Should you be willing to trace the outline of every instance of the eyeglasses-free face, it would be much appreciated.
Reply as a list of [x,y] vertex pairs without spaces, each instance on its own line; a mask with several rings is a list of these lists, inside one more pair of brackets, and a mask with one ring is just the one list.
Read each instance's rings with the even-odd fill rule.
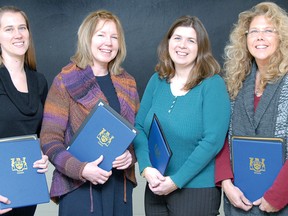
[[4,59],[8,57],[12,57],[23,58],[29,46],[29,42],[30,36],[25,19],[21,13],[17,12],[4,12],[2,15],[0,22],[0,44],[2,51],[2,56]]
[[197,36],[196,32],[194,28],[190,27],[189,27],[180,26],[175,29],[173,34],[169,40],[169,54],[174,64],[176,71],[181,68],[189,68],[189,72],[191,70],[194,65],[198,52]]

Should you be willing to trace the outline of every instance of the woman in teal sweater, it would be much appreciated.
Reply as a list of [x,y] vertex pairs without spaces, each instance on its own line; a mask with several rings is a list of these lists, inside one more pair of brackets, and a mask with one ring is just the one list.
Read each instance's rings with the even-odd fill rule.
[[[214,186],[214,169],[215,157],[222,147],[228,127],[230,115],[230,105],[225,83],[218,74],[221,68],[212,55],[208,35],[201,21],[196,17],[184,16],[175,21],[158,47],[159,62],[156,67],[157,72],[151,78],[145,90],[136,119],[136,127],[140,132],[134,141],[135,150],[141,174],[146,178],[147,184],[145,195],[145,209],[146,215],[173,215],[177,216],[186,215],[217,215],[221,199],[221,191]],[[157,169],[152,167],[149,157],[148,142],[147,138],[154,113],[157,115],[173,154],[163,177]]]

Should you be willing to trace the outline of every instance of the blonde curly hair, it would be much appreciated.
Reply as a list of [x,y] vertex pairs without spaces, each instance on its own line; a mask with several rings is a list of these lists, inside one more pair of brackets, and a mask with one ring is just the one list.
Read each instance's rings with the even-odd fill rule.
[[246,32],[249,28],[251,21],[257,16],[263,16],[271,22],[277,31],[279,41],[279,45],[272,57],[269,60],[268,70],[266,74],[261,77],[260,89],[264,89],[267,83],[273,83],[286,74],[288,70],[288,19],[287,12],[274,3],[270,2],[263,2],[258,4],[250,9],[239,14],[239,18],[230,35],[229,41],[225,48],[224,65],[223,69],[225,74],[224,76],[231,99],[235,99],[243,84],[243,82],[251,70],[252,63],[254,58],[249,52],[247,47]]

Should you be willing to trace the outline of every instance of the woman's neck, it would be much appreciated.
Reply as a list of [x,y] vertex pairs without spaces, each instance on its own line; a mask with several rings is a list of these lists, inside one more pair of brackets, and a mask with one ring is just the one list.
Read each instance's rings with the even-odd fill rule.
[[190,66],[179,66],[179,65],[177,66],[176,64],[175,69],[175,76],[182,77],[180,78],[188,79],[188,77],[194,65]]
[[171,82],[175,82],[183,84],[183,86],[185,85],[188,79],[190,72],[190,70],[179,70],[179,69],[175,71],[175,75],[174,76],[171,80]]
[[255,85],[255,94],[257,97],[261,97],[264,91],[263,84],[263,82],[261,78],[261,71],[260,73],[259,68],[256,72]]
[[259,70],[257,70],[259,74],[263,76],[267,71],[268,70],[267,61],[263,62],[264,61],[258,61],[260,60],[256,61],[256,62],[258,69]]
[[7,69],[10,75],[12,81],[16,89],[20,92],[26,93],[28,92],[28,88],[26,75],[24,67],[24,55],[23,58],[3,58],[3,63]]
[[94,76],[104,76],[108,74],[108,70],[107,65],[105,66],[99,65],[95,65],[95,64],[92,66],[91,67],[93,71]]
[[3,58],[3,63],[11,75],[22,73],[25,73],[24,66],[24,59],[9,58],[5,58],[4,60]]
[[184,91],[184,86],[186,85],[189,74],[190,73],[184,73],[186,72],[179,73],[179,71],[177,71],[174,76],[171,80],[171,82],[170,87],[173,95],[176,96],[180,96],[184,95],[189,91],[185,90]]

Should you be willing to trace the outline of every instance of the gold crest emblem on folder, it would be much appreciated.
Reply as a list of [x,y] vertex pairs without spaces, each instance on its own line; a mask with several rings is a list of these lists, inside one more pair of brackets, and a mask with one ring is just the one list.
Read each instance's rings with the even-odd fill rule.
[[155,157],[158,159],[160,159],[161,155],[161,152],[157,143],[154,145],[154,149]]
[[261,158],[255,158],[251,157],[249,158],[250,162],[250,170],[254,171],[255,174],[261,174],[261,173],[266,171],[265,159],[263,158],[259,159]]
[[108,147],[111,143],[114,138],[115,137],[111,135],[109,131],[107,131],[104,127],[98,135],[97,134],[98,143],[100,146],[104,146],[104,145]]
[[23,171],[28,169],[26,159],[26,157],[22,157],[22,159],[20,158],[11,158],[11,167],[12,171],[18,172],[17,173],[17,174],[21,174],[25,172]]

